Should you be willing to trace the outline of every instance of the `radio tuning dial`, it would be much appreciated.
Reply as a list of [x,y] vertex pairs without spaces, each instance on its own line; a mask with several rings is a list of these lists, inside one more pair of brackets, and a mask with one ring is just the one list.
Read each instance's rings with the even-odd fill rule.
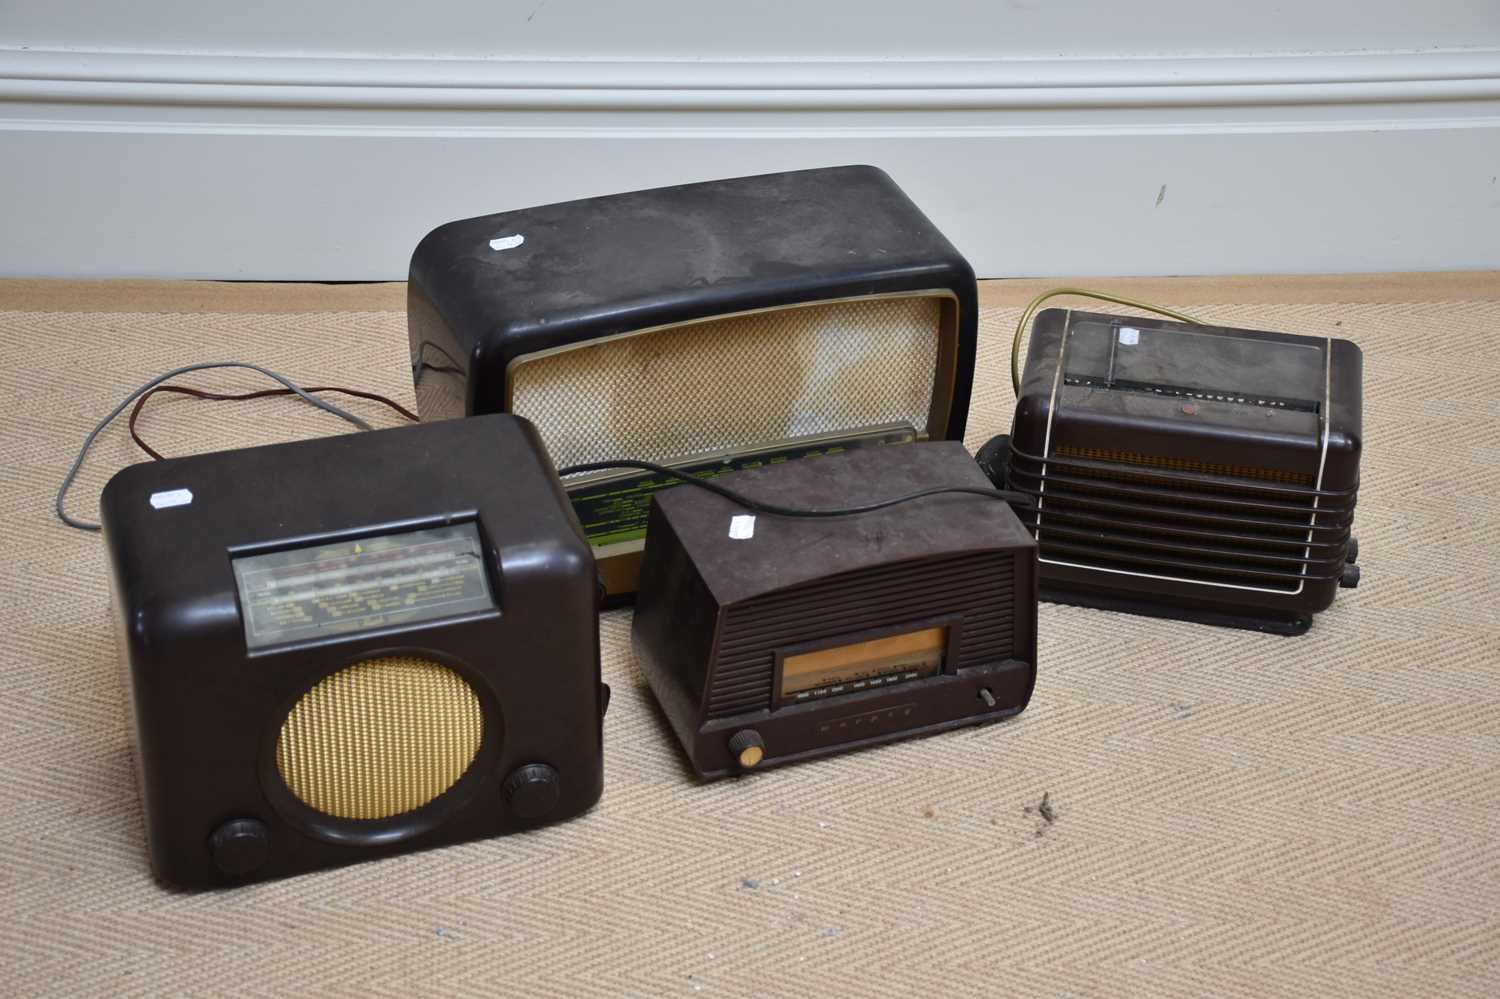
[[744,769],[751,769],[759,765],[764,756],[764,742],[759,733],[752,729],[744,729],[735,733],[729,740],[728,748],[740,767]]
[[533,763],[522,766],[512,773],[503,786],[507,800],[515,814],[526,819],[538,819],[549,813],[557,803],[560,795],[560,782],[558,772],[546,764]]

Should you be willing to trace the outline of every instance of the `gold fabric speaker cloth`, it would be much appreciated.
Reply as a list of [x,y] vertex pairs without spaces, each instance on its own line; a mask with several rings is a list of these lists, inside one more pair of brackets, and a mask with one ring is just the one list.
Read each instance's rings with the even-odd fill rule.
[[365,660],[325,677],[301,698],[289,714],[278,737],[276,751],[278,771],[292,793],[311,808],[336,818],[381,819],[412,811],[432,801],[458,781],[478,753],[483,731],[481,703],[468,683],[455,672],[438,663],[409,655]]

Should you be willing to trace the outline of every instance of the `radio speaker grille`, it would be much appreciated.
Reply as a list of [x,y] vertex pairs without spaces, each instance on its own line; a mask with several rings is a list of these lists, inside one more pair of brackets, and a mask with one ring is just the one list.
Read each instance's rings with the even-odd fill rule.
[[[1088,448],[1060,448],[1046,460],[1021,452],[1012,441],[1009,475],[1011,486],[1034,497],[1037,505],[1017,512],[1038,540],[1043,561],[1213,585],[1295,594],[1308,582],[1329,583],[1341,575],[1352,525],[1355,491],[1331,492],[1283,482],[1302,473],[1162,458],[1156,467],[1132,453]],[[1230,466],[1234,477],[1212,471]]]
[[662,328],[514,361],[510,377],[510,411],[536,423],[557,466],[619,458],[666,460],[811,435],[900,422],[926,433],[937,371],[943,310],[941,297],[924,295],[864,299],[764,311]]
[[478,754],[483,731],[482,708],[474,691],[461,676],[441,664],[417,657],[399,656],[365,660],[325,677],[295,704],[279,733],[276,751],[278,772],[293,795],[318,812],[344,819],[383,819],[422,807],[455,785]]

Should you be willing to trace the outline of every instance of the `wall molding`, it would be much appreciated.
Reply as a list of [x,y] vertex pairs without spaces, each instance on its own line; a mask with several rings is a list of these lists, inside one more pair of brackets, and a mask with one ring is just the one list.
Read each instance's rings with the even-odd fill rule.
[[647,111],[1014,110],[1220,107],[1490,101],[1500,99],[1500,49],[1421,52],[1098,59],[1004,59],[977,61],[634,62],[571,60],[521,62],[394,58],[371,59],[0,49],[0,103],[19,103],[310,109],[325,108],[504,111],[531,110]]
[[489,61],[18,50],[0,48],[0,216],[0,275],[338,280],[399,280],[419,238],[440,222],[519,207],[689,181],[844,163],[872,163],[886,169],[986,277],[1025,275],[1141,275],[1445,270],[1500,267],[1500,50],[929,62]]

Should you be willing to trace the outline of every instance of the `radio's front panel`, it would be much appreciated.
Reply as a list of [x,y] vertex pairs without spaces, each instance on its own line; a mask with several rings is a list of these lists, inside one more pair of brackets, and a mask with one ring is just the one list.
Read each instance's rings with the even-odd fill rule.
[[[149,846],[158,878],[184,887],[209,887],[282,876],[395,852],[494,835],[576,815],[597,800],[602,782],[596,579],[561,488],[544,464],[534,432],[513,417],[497,415],[141,464],[114,477],[101,502],[130,667]],[[391,488],[391,468],[421,489]]]
[[[932,561],[926,564],[898,563],[856,576],[842,576],[756,600],[727,612],[723,620],[693,756],[698,771],[708,777],[849,749],[861,744],[1007,717],[1024,707],[1034,678],[1034,550],[1028,547]],[[754,762],[747,765],[739,756],[753,742]]]
[[[846,751],[872,744],[1000,720],[1021,712],[1029,698],[1035,675],[1034,662],[1006,659],[989,665],[892,682],[861,690],[851,688],[810,703],[781,706],[764,715],[717,719],[703,725],[690,751],[695,770],[703,777],[717,777]],[[746,742],[758,751],[749,759],[742,754]]]

